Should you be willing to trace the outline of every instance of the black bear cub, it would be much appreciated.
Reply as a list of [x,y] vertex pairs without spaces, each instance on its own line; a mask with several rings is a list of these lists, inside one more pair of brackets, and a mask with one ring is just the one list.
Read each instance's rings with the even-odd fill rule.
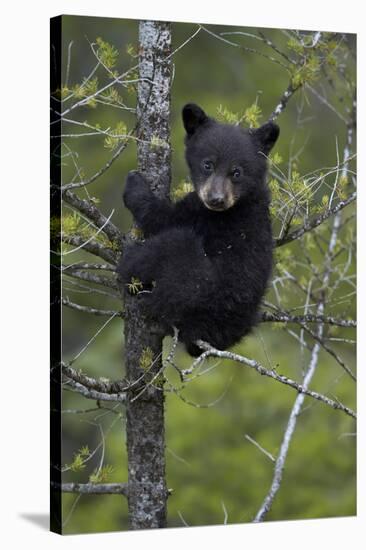
[[143,176],[135,171],[128,173],[123,201],[144,233],[144,241],[130,245],[123,254],[118,269],[119,283],[131,289],[131,283],[137,282],[135,291],[142,290],[136,298],[143,301],[145,311],[163,327],[167,334],[171,334],[173,325],[179,329],[179,336],[192,356],[201,353],[195,342],[200,339],[223,351],[237,342],[255,325],[259,306],[271,274],[272,256],[272,236],[269,209],[270,196],[266,181],[266,157],[278,138],[280,128],[271,121],[256,129],[244,129],[238,126],[223,124],[207,116],[201,108],[194,104],[187,104],[183,110],[183,121],[186,132],[186,158],[195,190],[176,203],[154,196]]

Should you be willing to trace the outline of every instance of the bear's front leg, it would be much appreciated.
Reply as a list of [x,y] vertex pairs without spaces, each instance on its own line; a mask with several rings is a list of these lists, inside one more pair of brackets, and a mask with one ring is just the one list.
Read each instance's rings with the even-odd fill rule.
[[139,171],[130,171],[127,177],[125,188],[123,195],[124,204],[132,213],[138,225],[142,230],[145,237],[156,234],[171,224],[174,218],[173,213],[173,205],[166,199],[161,199],[156,197],[151,190],[149,184]]
[[123,197],[124,204],[131,212],[137,220],[140,209],[142,204],[145,204],[154,198],[153,194],[148,183],[141,173],[135,170],[129,172],[126,181]]

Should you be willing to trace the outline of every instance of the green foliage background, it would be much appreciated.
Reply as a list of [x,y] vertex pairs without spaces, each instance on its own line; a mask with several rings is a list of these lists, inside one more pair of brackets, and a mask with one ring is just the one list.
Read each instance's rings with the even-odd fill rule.
[[[222,361],[219,366],[190,384],[182,394],[186,402],[169,392],[166,400],[167,484],[173,491],[168,503],[169,526],[181,526],[185,523],[193,526],[223,523],[226,509],[229,522],[251,522],[269,488],[273,471],[272,462],[244,437],[248,434],[276,456],[296,392],[231,361]],[[257,102],[265,120],[276,106],[289,81],[288,75],[282,67],[257,54],[249,53],[219,41],[205,32],[201,33],[175,54],[172,107],[173,185],[185,181],[188,174],[184,159],[183,141],[184,135],[180,119],[181,107],[193,100],[215,117],[219,108],[243,114],[246,108]],[[356,474],[354,424],[352,418],[307,398],[289,453],[281,489],[268,516],[269,521],[354,515]],[[346,136],[345,125],[312,94],[299,92],[280,117],[281,136],[276,149],[283,159],[284,171],[291,151],[304,147],[296,167],[301,174],[336,164],[336,139],[342,152]],[[63,480],[86,482],[99,465],[101,448],[80,467],[78,451],[85,446],[92,452],[101,440],[101,423],[105,439],[105,476],[108,481],[125,481],[127,476],[124,409],[118,406],[112,413],[102,410],[79,414],[63,413],[63,465],[75,465],[64,473]],[[68,48],[72,40],[68,87],[79,86],[96,63],[89,44],[99,37],[116,48],[114,68],[122,72],[136,63],[131,45],[136,49],[138,22],[130,20],[63,16],[63,75],[66,71]],[[277,366],[279,372],[299,380],[310,356],[306,349],[301,353],[298,343],[280,326],[261,324],[235,351],[256,359],[268,367]],[[127,505],[124,497],[63,495],[65,532],[70,533],[127,529]],[[116,379],[123,376],[123,323],[117,318],[110,322],[75,365],[92,376]],[[136,167],[136,149],[132,141],[123,154],[104,175],[87,188],[89,195],[100,199],[99,208],[108,215],[114,207],[113,222],[126,231],[132,219],[120,200],[127,171]],[[77,164],[88,178],[110,159],[112,145],[99,136],[66,139],[62,150],[63,184],[72,179],[76,168],[67,153],[70,149],[77,152]],[[319,367],[310,387],[339,399],[351,407],[355,406],[355,385],[330,356],[321,351]],[[107,319],[63,309],[63,346],[65,359],[75,356]],[[104,105],[89,104],[74,111],[73,118],[120,131],[134,126],[134,114]],[[64,295],[77,302],[106,309],[121,309],[117,301],[106,296],[74,292],[70,282],[66,280]],[[65,390],[63,394],[63,409],[90,409],[95,404]],[[173,23],[173,49],[193,34],[198,25]],[[328,304],[327,313],[355,317],[354,297],[345,304]],[[338,344],[337,350],[351,367],[356,368],[354,347]],[[288,40],[280,30],[267,29],[265,34],[286,50]],[[256,29],[209,26],[216,33],[234,31],[254,33]],[[264,52],[263,45],[242,36],[237,42]],[[302,303],[298,294],[289,291],[286,297],[289,308]],[[134,90],[121,91],[126,105],[135,106]],[[179,365],[188,367],[191,362],[182,349],[178,351]],[[290,259],[300,254],[298,242],[288,246]],[[80,252],[71,255],[72,261],[91,257]],[[327,92],[329,102],[335,101],[331,88]],[[342,329],[342,335],[353,337],[352,331]],[[170,372],[169,379],[176,384],[175,372]],[[108,77],[100,77],[100,85],[108,81]],[[350,59],[350,72],[356,77]],[[345,292],[341,284],[338,297]]]

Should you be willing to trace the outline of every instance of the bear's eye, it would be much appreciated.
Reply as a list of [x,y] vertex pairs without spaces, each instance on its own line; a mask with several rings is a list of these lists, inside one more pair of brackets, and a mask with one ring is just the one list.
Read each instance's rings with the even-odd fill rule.
[[243,173],[243,169],[240,167],[236,167],[232,172],[232,179],[233,181],[237,181],[242,177]]
[[203,168],[206,172],[212,172],[214,168],[214,166],[213,161],[205,159],[207,160],[203,160],[202,164]]

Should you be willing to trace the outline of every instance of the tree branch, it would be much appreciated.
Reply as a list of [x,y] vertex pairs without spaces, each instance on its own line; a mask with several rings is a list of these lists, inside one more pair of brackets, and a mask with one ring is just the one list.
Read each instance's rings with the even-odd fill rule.
[[283,63],[279,60],[265,53],[250,47],[244,46],[235,42],[230,41],[222,36],[217,34],[205,27],[201,26],[202,30],[208,34],[221,41],[227,44],[237,48],[245,52],[252,53],[256,54],[267,59],[272,62],[276,63],[288,71],[288,67]]
[[99,243],[95,241],[91,241],[87,242],[81,237],[77,235],[70,236],[62,235],[61,237],[62,241],[75,247],[81,248],[86,251],[96,256],[98,256],[110,263],[116,266],[117,260],[116,255],[112,250],[105,247]]
[[116,271],[115,266],[110,265],[106,264],[96,263],[77,262],[75,263],[62,265],[61,270],[62,268],[62,272],[65,272],[74,270],[78,271],[79,270],[102,270],[114,272]]
[[83,280],[92,283],[104,286],[110,288],[114,290],[118,290],[118,286],[116,281],[113,278],[105,277],[84,271],[73,271],[73,270],[69,273],[65,273],[70,277]]
[[128,483],[97,483],[99,484],[91,483],[65,483],[59,484],[51,481],[51,487],[55,489],[59,489],[63,492],[68,493],[74,493],[94,495],[105,494],[121,494],[127,496],[128,488]]
[[75,209],[87,216],[92,221],[93,221],[98,228],[103,228],[103,231],[111,241],[120,244],[123,242],[123,235],[119,229],[110,221],[104,216],[96,206],[84,199],[80,199],[77,195],[68,190],[64,190],[62,194],[63,199]]
[[346,199],[340,202],[336,205],[323,213],[318,215],[313,218],[306,221],[303,226],[291,232],[283,238],[279,238],[274,240],[274,246],[277,247],[282,246],[297,239],[301,237],[306,233],[312,230],[320,225],[330,217],[340,211],[351,203],[356,200],[356,192],[354,192]]
[[271,378],[281,383],[289,386],[296,390],[299,394],[304,394],[322,402],[335,409],[342,411],[353,418],[357,417],[355,412],[338,401],[335,401],[320,393],[310,390],[303,384],[301,384],[283,375],[279,374],[273,369],[269,370],[264,367],[254,359],[250,359],[232,352],[214,349],[209,343],[199,340],[195,344],[205,351],[194,361],[190,368],[181,371],[182,376],[186,377],[193,372],[198,365],[205,359],[210,356],[233,360],[249,367],[255,370],[260,374]]
[[313,331],[304,323],[300,323],[301,327],[317,341],[320,342],[319,343],[328,354],[332,356],[345,371],[352,379],[353,381],[357,382],[356,376],[348,366],[344,362],[333,349],[328,346],[324,341],[323,337],[320,337]]
[[[64,191],[77,188],[84,187],[92,183],[105,173],[126,148],[130,140],[126,139],[126,141],[122,142],[115,152],[106,164],[91,177],[83,181],[76,183],[70,183],[65,185],[61,187],[61,191],[65,192]],[[136,131],[136,127],[128,133],[128,136],[132,135]]]
[[116,381],[111,381],[107,379],[95,379],[83,374],[81,371],[77,371],[73,368],[61,361],[62,374],[69,379],[64,382],[80,393],[89,398],[104,400],[110,400],[124,402],[126,398],[126,390],[128,389],[128,385],[124,380]]
[[123,313],[121,310],[120,312],[111,310],[105,310],[97,309],[89,306],[85,306],[70,301],[68,297],[62,299],[62,304],[65,306],[78,311],[95,315],[100,316],[109,316],[113,315],[117,317],[123,317]]
[[114,394],[104,393],[91,389],[86,388],[86,387],[70,379],[65,382],[65,383],[71,390],[79,394],[88,399],[99,401],[116,402],[125,403],[126,396],[123,394]]
[[294,94],[301,86],[301,85],[294,87],[292,83],[290,82],[287,88],[284,92],[280,99],[279,103],[269,117],[268,121],[272,121],[276,120],[279,115],[283,112],[286,107],[288,102],[290,99]]
[[[263,521],[271,507],[282,481],[282,477],[289,448],[297,423],[297,419],[302,409],[305,397],[304,392],[297,396],[291,411],[281,444],[280,449],[275,465],[273,479],[269,490],[263,501],[261,506],[253,521],[258,522]],[[322,290],[318,301],[317,310],[317,315],[323,315],[327,296],[326,291],[329,283],[331,272],[331,260],[337,241],[338,234],[341,226],[341,213],[338,211],[334,218],[331,232],[325,258],[325,267],[322,279]],[[316,341],[313,347],[309,365],[303,380],[303,387],[307,390],[316,370],[318,364],[320,348],[324,333],[324,324],[320,323],[317,327],[316,334]],[[349,156],[349,147],[351,143],[352,133],[348,133],[348,141],[344,151],[344,157],[347,162]]]
[[[270,509],[276,494],[280,487],[282,479],[282,475],[285,463],[290,442],[296,426],[297,417],[300,413],[305,395],[299,395],[292,409],[277,459],[275,463],[273,480],[270,489],[263,502],[256,516],[253,521],[254,523],[261,522]],[[311,379],[317,365],[320,346],[318,342],[316,342],[313,348],[310,362],[308,370],[304,379],[304,386],[306,387]],[[321,328],[323,325],[319,325]]]
[[357,324],[355,320],[343,319],[338,318],[330,316],[308,314],[304,315],[292,315],[288,313],[279,311],[274,313],[264,311],[261,315],[260,322],[301,323],[322,323],[331,325],[338,326],[345,328],[356,328]]

